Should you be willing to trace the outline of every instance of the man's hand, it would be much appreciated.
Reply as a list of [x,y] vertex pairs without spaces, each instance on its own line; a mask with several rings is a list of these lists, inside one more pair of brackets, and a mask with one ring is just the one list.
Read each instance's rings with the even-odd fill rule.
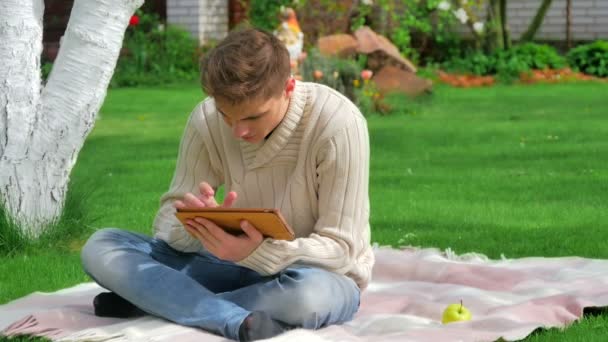
[[[209,207],[219,207],[220,205],[216,202],[215,195],[213,188],[206,182],[200,182],[199,187],[200,195],[197,196],[191,193],[186,193],[183,200],[178,200],[174,202],[174,207],[178,209],[195,209]],[[236,192],[232,191],[226,195],[223,203],[220,207],[225,207],[227,208],[232,206],[236,200],[237,196]]]
[[220,259],[235,262],[241,261],[252,253],[263,241],[263,235],[251,224],[247,221],[243,220],[241,223],[241,228],[245,234],[235,236],[228,233],[214,223],[204,218],[198,218],[188,221],[185,227],[190,234],[198,239],[205,248],[207,250]]
[[[236,262],[245,258],[250,254],[260,245],[263,240],[263,235],[247,221],[241,221],[241,228],[246,233],[239,236],[231,235],[212,222],[203,218],[197,218],[194,220],[189,220],[185,227],[189,234],[199,240],[206,249],[220,259]],[[191,193],[187,193],[182,200],[178,200],[173,203],[176,209],[195,209],[220,206],[216,201],[213,188],[207,182],[201,182],[199,185],[200,195],[197,196]],[[236,192],[232,191],[227,194],[221,207],[227,208],[232,206],[235,202],[237,198]]]

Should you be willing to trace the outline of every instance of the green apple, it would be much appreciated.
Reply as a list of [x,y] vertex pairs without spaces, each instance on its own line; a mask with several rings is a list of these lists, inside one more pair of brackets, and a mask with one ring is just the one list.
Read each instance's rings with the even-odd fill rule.
[[471,312],[463,306],[462,301],[458,304],[451,304],[444,310],[442,318],[442,323],[445,324],[453,322],[462,321],[466,321],[471,320],[472,316]]

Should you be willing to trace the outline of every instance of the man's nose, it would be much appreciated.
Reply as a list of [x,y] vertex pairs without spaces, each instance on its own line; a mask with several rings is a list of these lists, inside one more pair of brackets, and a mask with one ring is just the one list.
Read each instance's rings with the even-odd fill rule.
[[245,136],[249,133],[249,129],[246,124],[245,124],[241,122],[238,122],[234,123],[232,128],[234,136],[237,138],[241,138]]

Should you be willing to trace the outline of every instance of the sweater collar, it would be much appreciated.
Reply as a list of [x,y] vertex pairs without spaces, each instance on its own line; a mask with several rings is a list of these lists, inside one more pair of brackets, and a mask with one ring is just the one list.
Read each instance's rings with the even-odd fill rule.
[[240,146],[243,154],[243,158],[247,168],[250,169],[261,166],[269,161],[283,149],[296,129],[303,115],[305,106],[308,98],[308,92],[306,86],[300,82],[296,82],[285,116],[275,129],[272,132],[268,138],[257,144],[252,144],[240,139]]

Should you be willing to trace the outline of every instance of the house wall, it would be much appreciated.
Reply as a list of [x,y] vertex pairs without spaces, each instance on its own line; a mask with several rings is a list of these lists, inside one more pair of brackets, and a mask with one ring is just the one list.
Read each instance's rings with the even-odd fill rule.
[[[571,36],[573,40],[585,41],[608,38],[608,0],[571,0]],[[535,38],[541,40],[552,40],[562,41],[566,39],[566,0],[553,0],[542,25]],[[508,21],[513,37],[517,39],[528,27],[541,3],[541,0],[510,0],[507,2],[508,14]]]
[[[229,29],[243,19],[245,14],[240,2],[246,3],[251,0],[146,0],[145,11],[151,11],[159,14],[162,20],[166,17],[168,23],[179,25],[191,32],[201,43],[211,40],[219,40],[226,36]],[[573,41],[590,41],[598,39],[608,39],[608,0],[572,0],[572,21],[571,32]],[[44,57],[53,61],[57,52],[59,39],[66,27],[73,0],[45,0],[44,35]],[[552,4],[535,39],[541,40],[566,41],[566,0],[553,0]],[[509,24],[512,36],[516,40],[526,30],[542,0],[508,0],[508,7]],[[302,24],[305,32],[314,35],[311,29],[315,24],[313,19],[307,17],[305,13],[300,13]],[[320,24],[325,22],[318,18]],[[462,28],[463,33],[468,29]],[[306,24],[311,21],[310,25]]]
[[[208,39],[221,39],[227,34],[229,26],[234,26],[234,14],[235,8],[239,7],[239,18],[243,15],[241,7],[234,3],[244,0],[167,0],[168,21],[187,27],[202,43]],[[571,38],[575,41],[590,41],[598,39],[608,39],[608,0],[572,0],[571,21]],[[566,41],[566,0],[553,0],[542,25],[535,38],[539,40],[550,41]],[[508,14],[509,26],[513,37],[516,41],[526,29],[533,18],[542,1],[543,0],[508,0]],[[306,13],[298,13],[303,25],[304,31],[314,36],[319,26],[331,26],[332,22],[326,22],[319,13],[315,13],[312,18],[308,18],[307,14],[313,13],[321,7],[312,0]],[[351,1],[340,0],[348,8]],[[313,27],[307,27],[308,20],[313,23]],[[464,27],[463,32],[468,31]],[[252,0],[243,1],[247,3]]]
[[172,24],[179,25],[187,30],[202,43],[213,40],[218,40],[224,38],[228,32],[229,17],[228,8],[228,0],[167,0],[167,23]]

